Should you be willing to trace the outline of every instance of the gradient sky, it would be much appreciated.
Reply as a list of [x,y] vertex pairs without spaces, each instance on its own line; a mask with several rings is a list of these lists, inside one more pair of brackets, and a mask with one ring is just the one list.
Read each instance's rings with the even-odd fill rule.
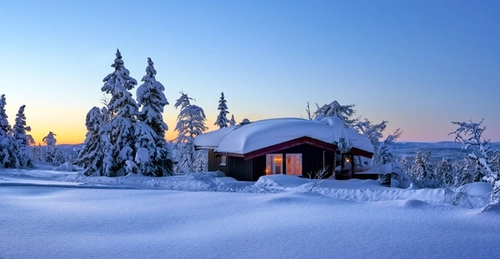
[[266,0],[192,1],[100,1],[96,0],[74,1],[24,1],[0,0],[0,93],[6,94],[8,118],[12,123],[20,105],[26,104],[27,124],[33,128],[31,133],[38,143],[50,130],[57,134],[58,143],[82,143],[85,137],[85,115],[94,106],[101,106],[103,78],[111,72],[116,49],[120,49],[126,66],[138,82],[144,76],[148,56],[154,61],[158,79],[166,88],[165,94],[171,105],[165,107],[164,117],[169,127],[167,138],[172,140],[178,111],[172,106],[182,90],[197,101],[193,103],[205,109],[209,130],[214,130],[220,92],[224,91],[229,109],[239,123],[244,117],[253,120],[275,117],[305,117],[306,102],[310,102],[314,111],[316,102],[321,105],[337,100],[340,104],[355,104],[356,115],[374,122],[389,121],[385,136],[399,127],[403,130],[402,141],[429,141],[452,140],[448,133],[457,128],[450,121],[479,121],[484,118],[485,137],[500,142],[500,1],[452,1],[410,0],[406,1]]

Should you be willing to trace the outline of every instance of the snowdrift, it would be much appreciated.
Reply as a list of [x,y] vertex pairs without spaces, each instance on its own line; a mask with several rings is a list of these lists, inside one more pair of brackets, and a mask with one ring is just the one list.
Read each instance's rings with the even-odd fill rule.
[[473,183],[464,188],[450,189],[441,188],[435,189],[401,189],[381,186],[376,180],[362,180],[358,179],[342,180],[327,179],[321,180],[306,179],[301,177],[284,175],[263,176],[256,182],[247,182],[237,181],[233,178],[227,177],[221,172],[211,172],[195,173],[165,177],[147,177],[132,174],[124,177],[86,177],[71,164],[64,164],[52,170],[46,170],[46,166],[36,170],[6,170],[0,171],[0,186],[12,182],[26,182],[66,186],[70,182],[72,187],[91,188],[109,188],[154,189],[199,192],[227,192],[250,193],[302,193],[311,192],[335,199],[360,202],[375,202],[401,200],[418,200],[428,203],[444,205],[452,204],[467,208],[474,209],[482,208],[489,204],[489,194],[493,191],[488,183]]

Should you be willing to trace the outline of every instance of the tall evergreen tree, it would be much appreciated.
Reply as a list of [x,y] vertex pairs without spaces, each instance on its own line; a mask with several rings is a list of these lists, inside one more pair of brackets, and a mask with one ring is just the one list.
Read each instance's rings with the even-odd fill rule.
[[111,152],[107,154],[104,160],[104,176],[122,176],[131,172],[134,167],[135,147],[135,132],[134,128],[137,120],[138,110],[138,106],[136,102],[129,91],[137,85],[137,81],[129,75],[129,70],[125,68],[121,53],[117,50],[115,62],[111,66],[115,68],[115,71],[107,76],[103,79],[104,85],[101,90],[106,93],[111,94],[111,98],[109,102],[109,111],[111,120],[110,125],[110,132],[109,139],[111,146]]
[[233,115],[232,113],[231,118],[229,122],[229,125],[232,126],[234,126],[236,123],[234,116],[234,113]]
[[77,165],[84,167],[84,175],[88,176],[93,175],[101,176],[105,175],[103,163],[106,151],[110,150],[111,145],[109,142],[107,126],[108,126],[104,116],[108,113],[106,108],[103,108],[104,114],[98,107],[94,107],[86,114],[86,122],[87,134],[82,149],[78,152],[78,156],[74,162]]
[[221,92],[221,98],[220,96],[218,107],[219,113],[215,122],[214,125],[219,126],[219,128],[223,128],[228,126],[230,123],[227,117],[227,114],[230,113],[226,110],[228,109],[227,105],[227,101],[226,101],[224,96],[224,92]]
[[24,112],[25,108],[25,105],[22,105],[19,109],[18,113],[16,115],[15,124],[12,131],[13,140],[13,144],[12,148],[17,157],[16,161],[11,161],[15,164],[11,167],[25,167],[32,166],[32,156],[30,148],[30,143],[32,139],[30,135],[26,134],[27,132],[31,131],[31,127],[27,126],[26,119]]
[[1,139],[7,136],[11,129],[11,127],[8,121],[8,117],[5,110],[6,102],[5,96],[3,93],[0,98],[0,139]]
[[141,174],[149,176],[158,176],[171,175],[173,172],[173,163],[168,144],[165,138],[165,132],[169,129],[163,118],[164,106],[170,104],[164,94],[165,87],[160,82],[156,81],[156,71],[152,60],[148,57],[148,65],[146,69],[146,75],[142,78],[143,84],[137,88],[137,101],[141,108],[139,115],[139,120],[136,124],[136,132],[137,140],[136,144],[137,152],[135,159],[136,164],[138,164],[138,169]]
[[3,93],[0,99],[0,167],[8,167],[11,163],[10,161],[15,158],[11,157],[14,155],[12,148],[12,138],[10,134],[11,132],[11,127],[8,121],[8,117],[5,110],[6,102],[5,96]]
[[175,129],[178,133],[178,135],[175,141],[175,148],[177,149],[178,157],[177,171],[179,172],[185,170],[189,172],[195,171],[194,164],[195,159],[194,141],[195,137],[208,129],[205,125],[206,117],[202,108],[191,104],[190,101],[195,99],[188,97],[188,95],[181,92],[181,97],[176,101],[175,108],[180,108],[180,112],[177,118],[177,123]]

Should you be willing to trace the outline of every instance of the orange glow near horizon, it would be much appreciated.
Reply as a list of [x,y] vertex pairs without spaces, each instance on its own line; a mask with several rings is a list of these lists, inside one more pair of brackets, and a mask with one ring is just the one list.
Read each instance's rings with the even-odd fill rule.
[[[35,141],[36,145],[45,145],[42,140],[51,131],[56,134],[57,145],[68,144],[81,144],[84,142],[87,132],[85,125],[85,119],[78,123],[74,122],[59,122],[61,123],[54,122],[53,125],[48,125],[38,120],[31,120],[28,117],[27,123],[32,129],[28,134],[32,136]],[[169,141],[175,139],[177,132],[174,132],[175,125],[176,121],[166,121],[170,129],[166,133],[166,139]],[[214,129],[215,128],[210,128],[209,131]]]
[[[37,145],[44,145],[42,139],[51,131],[56,134],[57,144],[82,144],[85,139],[87,131],[85,125],[86,110],[82,110],[74,114],[67,113],[64,121],[58,121],[43,117],[43,118],[32,116],[32,111],[27,111],[27,125],[31,127],[32,131],[27,133],[32,135]],[[452,141],[454,137],[446,134],[453,130],[453,126],[448,129],[439,129],[439,134],[427,130],[420,125],[416,127],[403,128],[403,133],[397,142],[429,142]],[[166,134],[167,141],[173,140],[177,137],[177,133],[174,129],[177,122],[176,117],[171,115],[163,117],[169,128]],[[217,114],[207,114],[206,124],[209,128],[207,132],[218,129],[218,127],[213,125]],[[265,115],[260,116],[252,113],[251,116],[243,116],[236,121],[241,121],[244,117],[248,117],[250,121],[254,121],[267,118]],[[395,130],[389,126],[384,133],[384,138]],[[493,137],[492,132],[485,132],[485,138]],[[13,116],[9,118],[11,125],[13,125]],[[167,114],[173,114],[170,110]],[[494,137],[493,141],[497,141]]]

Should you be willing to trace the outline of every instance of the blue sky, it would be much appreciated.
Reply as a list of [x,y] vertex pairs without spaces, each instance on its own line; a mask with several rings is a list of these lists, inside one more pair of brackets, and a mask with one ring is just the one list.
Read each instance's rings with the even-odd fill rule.
[[450,121],[479,121],[484,118],[485,136],[500,142],[500,1],[324,1],[262,0],[242,1],[49,1],[0,1],[0,59],[1,93],[6,94],[8,114],[12,123],[19,106],[25,104],[27,121],[37,142],[50,130],[55,132],[60,143],[82,143],[85,136],[85,115],[94,106],[102,106],[102,79],[114,70],[110,67],[118,47],[132,76],[140,81],[147,65],[146,58],[151,57],[158,72],[157,78],[166,88],[165,93],[171,104],[165,108],[164,117],[170,128],[167,138],[172,140],[178,111],[173,106],[181,90],[196,99],[195,103],[203,108],[207,115],[207,126],[213,131],[220,92],[224,91],[229,109],[238,122],[245,118],[252,120],[274,117],[305,117],[306,102],[322,105],[336,100],[342,104],[355,104],[356,115],[374,122],[389,121],[385,136],[399,127],[404,131],[401,140],[416,141],[436,141],[453,139],[447,134],[456,128]]

